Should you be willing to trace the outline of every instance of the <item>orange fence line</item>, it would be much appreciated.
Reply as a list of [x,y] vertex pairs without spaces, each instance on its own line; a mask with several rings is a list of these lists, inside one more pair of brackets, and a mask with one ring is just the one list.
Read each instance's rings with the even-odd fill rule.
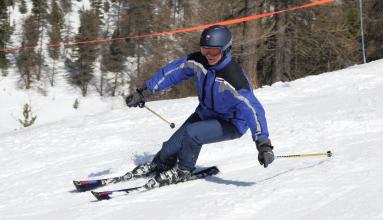
[[[54,47],[69,46],[87,44],[92,44],[102,42],[107,42],[121,40],[141,38],[148,37],[153,37],[167,35],[171,35],[177,33],[182,33],[194,31],[201,30],[213,25],[231,25],[250,21],[283,13],[300,9],[308,8],[326,4],[333,3],[336,1],[334,0],[319,0],[314,2],[290,8],[278,11],[249,16],[240,18],[223,21],[204,25],[186,28],[156,33],[139,35],[131,35],[123,37],[111,38],[101,38],[87,41],[71,42],[62,43],[56,44],[47,44],[48,47]],[[11,52],[16,51],[22,49],[41,48],[43,46],[25,46],[27,47],[15,48],[0,48],[0,52]]]

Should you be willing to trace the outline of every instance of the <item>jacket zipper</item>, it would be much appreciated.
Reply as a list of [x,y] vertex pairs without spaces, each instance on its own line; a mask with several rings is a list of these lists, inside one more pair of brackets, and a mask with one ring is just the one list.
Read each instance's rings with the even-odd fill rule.
[[206,73],[203,83],[202,88],[202,95],[201,100],[204,105],[206,105],[205,100],[206,96],[206,92],[205,90],[207,89],[205,89],[208,76],[207,75]]
[[214,101],[214,89],[215,79],[215,75],[213,81],[211,88],[211,103],[212,111],[215,112]]

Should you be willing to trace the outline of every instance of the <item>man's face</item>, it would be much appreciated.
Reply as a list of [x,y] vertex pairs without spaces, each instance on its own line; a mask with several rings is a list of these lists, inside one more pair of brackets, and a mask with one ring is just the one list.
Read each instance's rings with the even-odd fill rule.
[[218,48],[213,48],[201,47],[201,54],[205,56],[207,58],[209,66],[210,65],[215,65],[220,61],[223,56],[223,55],[222,51]]

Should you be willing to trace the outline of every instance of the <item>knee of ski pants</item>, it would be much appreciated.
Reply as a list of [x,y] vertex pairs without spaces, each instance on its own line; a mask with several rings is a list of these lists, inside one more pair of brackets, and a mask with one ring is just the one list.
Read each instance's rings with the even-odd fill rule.
[[193,123],[186,126],[185,129],[183,137],[183,143],[185,143],[185,141],[189,143],[191,142],[192,145],[196,145],[198,146],[203,144],[201,140],[200,139],[201,133],[204,132],[203,129],[204,131],[203,127],[196,125],[198,124]]
[[206,144],[223,141],[229,140],[236,139],[242,136],[242,135],[234,125],[229,122],[217,120],[212,120],[210,121],[202,121],[190,124],[186,126],[183,139],[184,138],[183,143],[188,143],[194,146],[200,146]]
[[219,141],[222,139],[228,139],[225,136],[224,128],[220,121],[216,120],[210,120],[208,121],[201,121],[193,123],[190,124],[186,126],[184,133],[184,138],[183,143],[188,143],[193,146],[198,147],[203,146],[201,145]]

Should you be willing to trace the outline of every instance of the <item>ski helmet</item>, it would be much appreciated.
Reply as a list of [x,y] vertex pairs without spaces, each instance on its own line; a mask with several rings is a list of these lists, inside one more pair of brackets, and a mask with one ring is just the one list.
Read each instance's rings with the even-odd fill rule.
[[200,47],[204,47],[219,48],[222,52],[226,53],[231,48],[232,42],[232,35],[230,31],[226,26],[220,25],[215,25],[207,28],[202,32],[200,40]]

